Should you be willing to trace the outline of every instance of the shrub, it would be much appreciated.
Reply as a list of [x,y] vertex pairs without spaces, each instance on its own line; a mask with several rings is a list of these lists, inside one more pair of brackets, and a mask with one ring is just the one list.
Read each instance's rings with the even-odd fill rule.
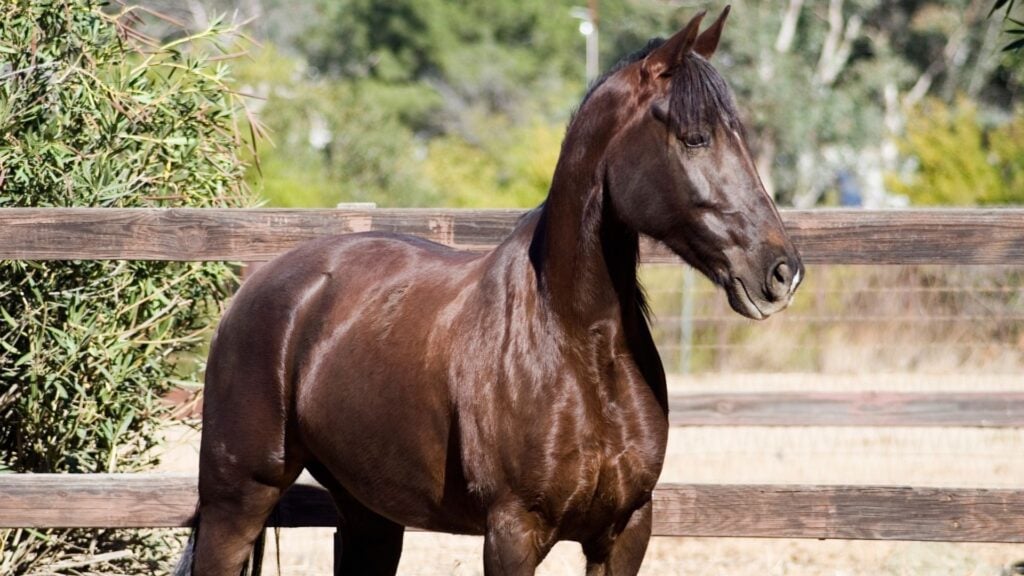
[[906,135],[900,144],[902,153],[914,159],[916,170],[909,178],[903,180],[890,175],[888,184],[893,191],[907,195],[915,205],[983,205],[1024,203],[1024,138],[1024,117],[1017,113],[1007,121],[988,127],[982,123],[976,105],[963,99],[950,106],[936,100],[930,100],[909,115]]
[[[0,207],[238,207],[252,204],[252,196],[242,181],[246,165],[239,159],[242,103],[228,87],[227,67],[203,55],[222,48],[230,30],[220,26],[162,44],[138,33],[139,15],[129,7],[116,14],[102,11],[99,0],[29,0],[0,3]],[[125,261],[0,262],[0,471],[96,473],[144,470],[155,463],[159,420],[166,410],[159,400],[172,385],[194,382],[199,367],[188,353],[200,345],[235,281],[228,264]],[[0,530],[0,573],[95,571],[150,574],[159,569],[167,554],[166,537],[140,531],[50,531]],[[68,556],[130,550],[107,565],[84,564]]]

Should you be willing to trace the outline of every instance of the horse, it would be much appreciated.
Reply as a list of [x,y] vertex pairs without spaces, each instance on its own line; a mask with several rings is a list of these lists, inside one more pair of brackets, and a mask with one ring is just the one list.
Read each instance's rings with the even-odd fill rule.
[[330,492],[338,512],[342,550],[336,574],[395,575],[406,527],[483,537],[483,563],[486,576],[530,576],[557,540],[581,542],[588,576],[632,575],[638,572],[652,531],[652,495],[663,464],[669,427],[665,374],[651,334],[646,303],[637,275],[640,233],[662,242],[724,290],[734,311],[761,320],[787,307],[801,281],[802,262],[756,172],[730,89],[709,61],[717,47],[729,9],[701,33],[702,12],[668,40],[655,40],[617,65],[591,87],[569,123],[546,201],[519,220],[508,238],[488,253],[464,252],[414,237],[372,232],[321,238],[304,243],[263,266],[241,286],[215,332],[206,369],[197,512],[192,536],[178,573],[204,576],[244,574],[277,500],[305,469]]

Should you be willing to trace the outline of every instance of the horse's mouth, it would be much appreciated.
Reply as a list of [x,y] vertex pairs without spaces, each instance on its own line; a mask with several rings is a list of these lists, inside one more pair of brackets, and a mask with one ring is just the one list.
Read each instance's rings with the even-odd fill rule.
[[750,295],[745,282],[739,276],[734,276],[731,281],[725,287],[729,302],[734,311],[746,317],[757,320],[763,320],[786,308],[792,303],[795,290],[801,279],[798,273],[791,289],[786,297],[775,301],[770,301]]
[[762,320],[768,317],[758,306],[751,297],[742,279],[738,277],[733,277],[731,283],[727,286],[726,291],[730,305],[736,312],[751,319]]
[[734,311],[749,318],[757,320],[763,320],[784,309],[792,303],[796,285],[800,282],[800,276],[798,272],[793,288],[785,298],[777,301],[770,301],[751,296],[746,285],[740,277],[733,277],[731,282],[725,287],[729,302]]

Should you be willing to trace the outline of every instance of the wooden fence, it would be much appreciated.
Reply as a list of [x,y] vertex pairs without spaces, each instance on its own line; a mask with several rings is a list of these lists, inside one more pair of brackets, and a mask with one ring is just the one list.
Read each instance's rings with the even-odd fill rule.
[[[443,210],[421,209],[327,210],[107,209],[70,208],[66,209],[0,209],[0,259],[53,260],[88,259],[131,259],[188,261],[265,261],[303,240],[330,234],[375,230],[411,233],[464,249],[487,250],[509,233],[522,212],[513,210]],[[1024,543],[1024,487],[1020,490],[949,489],[873,486],[660,485],[655,493],[655,533],[659,535],[868,539]],[[782,211],[783,219],[807,264],[981,264],[1024,265],[1024,210]],[[829,393],[676,394],[670,399],[672,425],[839,426],[933,426],[1024,427],[1024,392],[1013,393]],[[173,475],[27,475],[0,475],[0,527],[166,527],[186,525],[196,500],[194,477]],[[317,487],[299,485],[289,492],[271,522],[283,526],[334,526],[335,518],[327,494]],[[654,243],[642,243],[644,262],[675,262],[678,258]]]
[[[1024,490],[1003,490],[857,486],[661,484],[655,492],[654,534],[662,536],[755,537],[1024,543]],[[0,527],[67,528],[142,528],[187,526],[197,499],[195,476],[175,474],[89,474],[85,475],[17,474],[0,476]],[[336,526],[336,517],[328,493],[318,486],[298,484],[288,491],[270,522],[281,527]]]

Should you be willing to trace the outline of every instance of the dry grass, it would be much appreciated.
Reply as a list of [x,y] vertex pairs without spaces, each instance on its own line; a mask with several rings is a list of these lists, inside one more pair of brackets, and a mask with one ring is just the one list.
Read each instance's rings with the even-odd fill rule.
[[[956,428],[815,428],[698,427],[672,429],[662,482],[875,484],[1021,488],[1024,478],[1024,429],[995,430]],[[756,574],[766,576],[1002,576],[1008,564],[1024,559],[1024,547],[1010,545],[930,543],[731,539],[654,538],[641,573],[647,576]],[[704,376],[673,380],[671,387],[676,391],[831,390],[946,391],[965,390],[1024,390],[1020,377],[989,377],[918,375],[801,375]],[[482,576],[480,538],[409,532],[399,573],[404,576]],[[282,575],[294,576],[331,574],[331,529],[289,529],[281,531]],[[170,446],[163,469],[194,472],[197,464],[197,433],[180,427],[169,430]],[[583,560],[577,544],[561,543],[547,559],[539,573],[546,576],[582,574]],[[273,574],[276,550],[272,541],[268,553],[268,573]]]

